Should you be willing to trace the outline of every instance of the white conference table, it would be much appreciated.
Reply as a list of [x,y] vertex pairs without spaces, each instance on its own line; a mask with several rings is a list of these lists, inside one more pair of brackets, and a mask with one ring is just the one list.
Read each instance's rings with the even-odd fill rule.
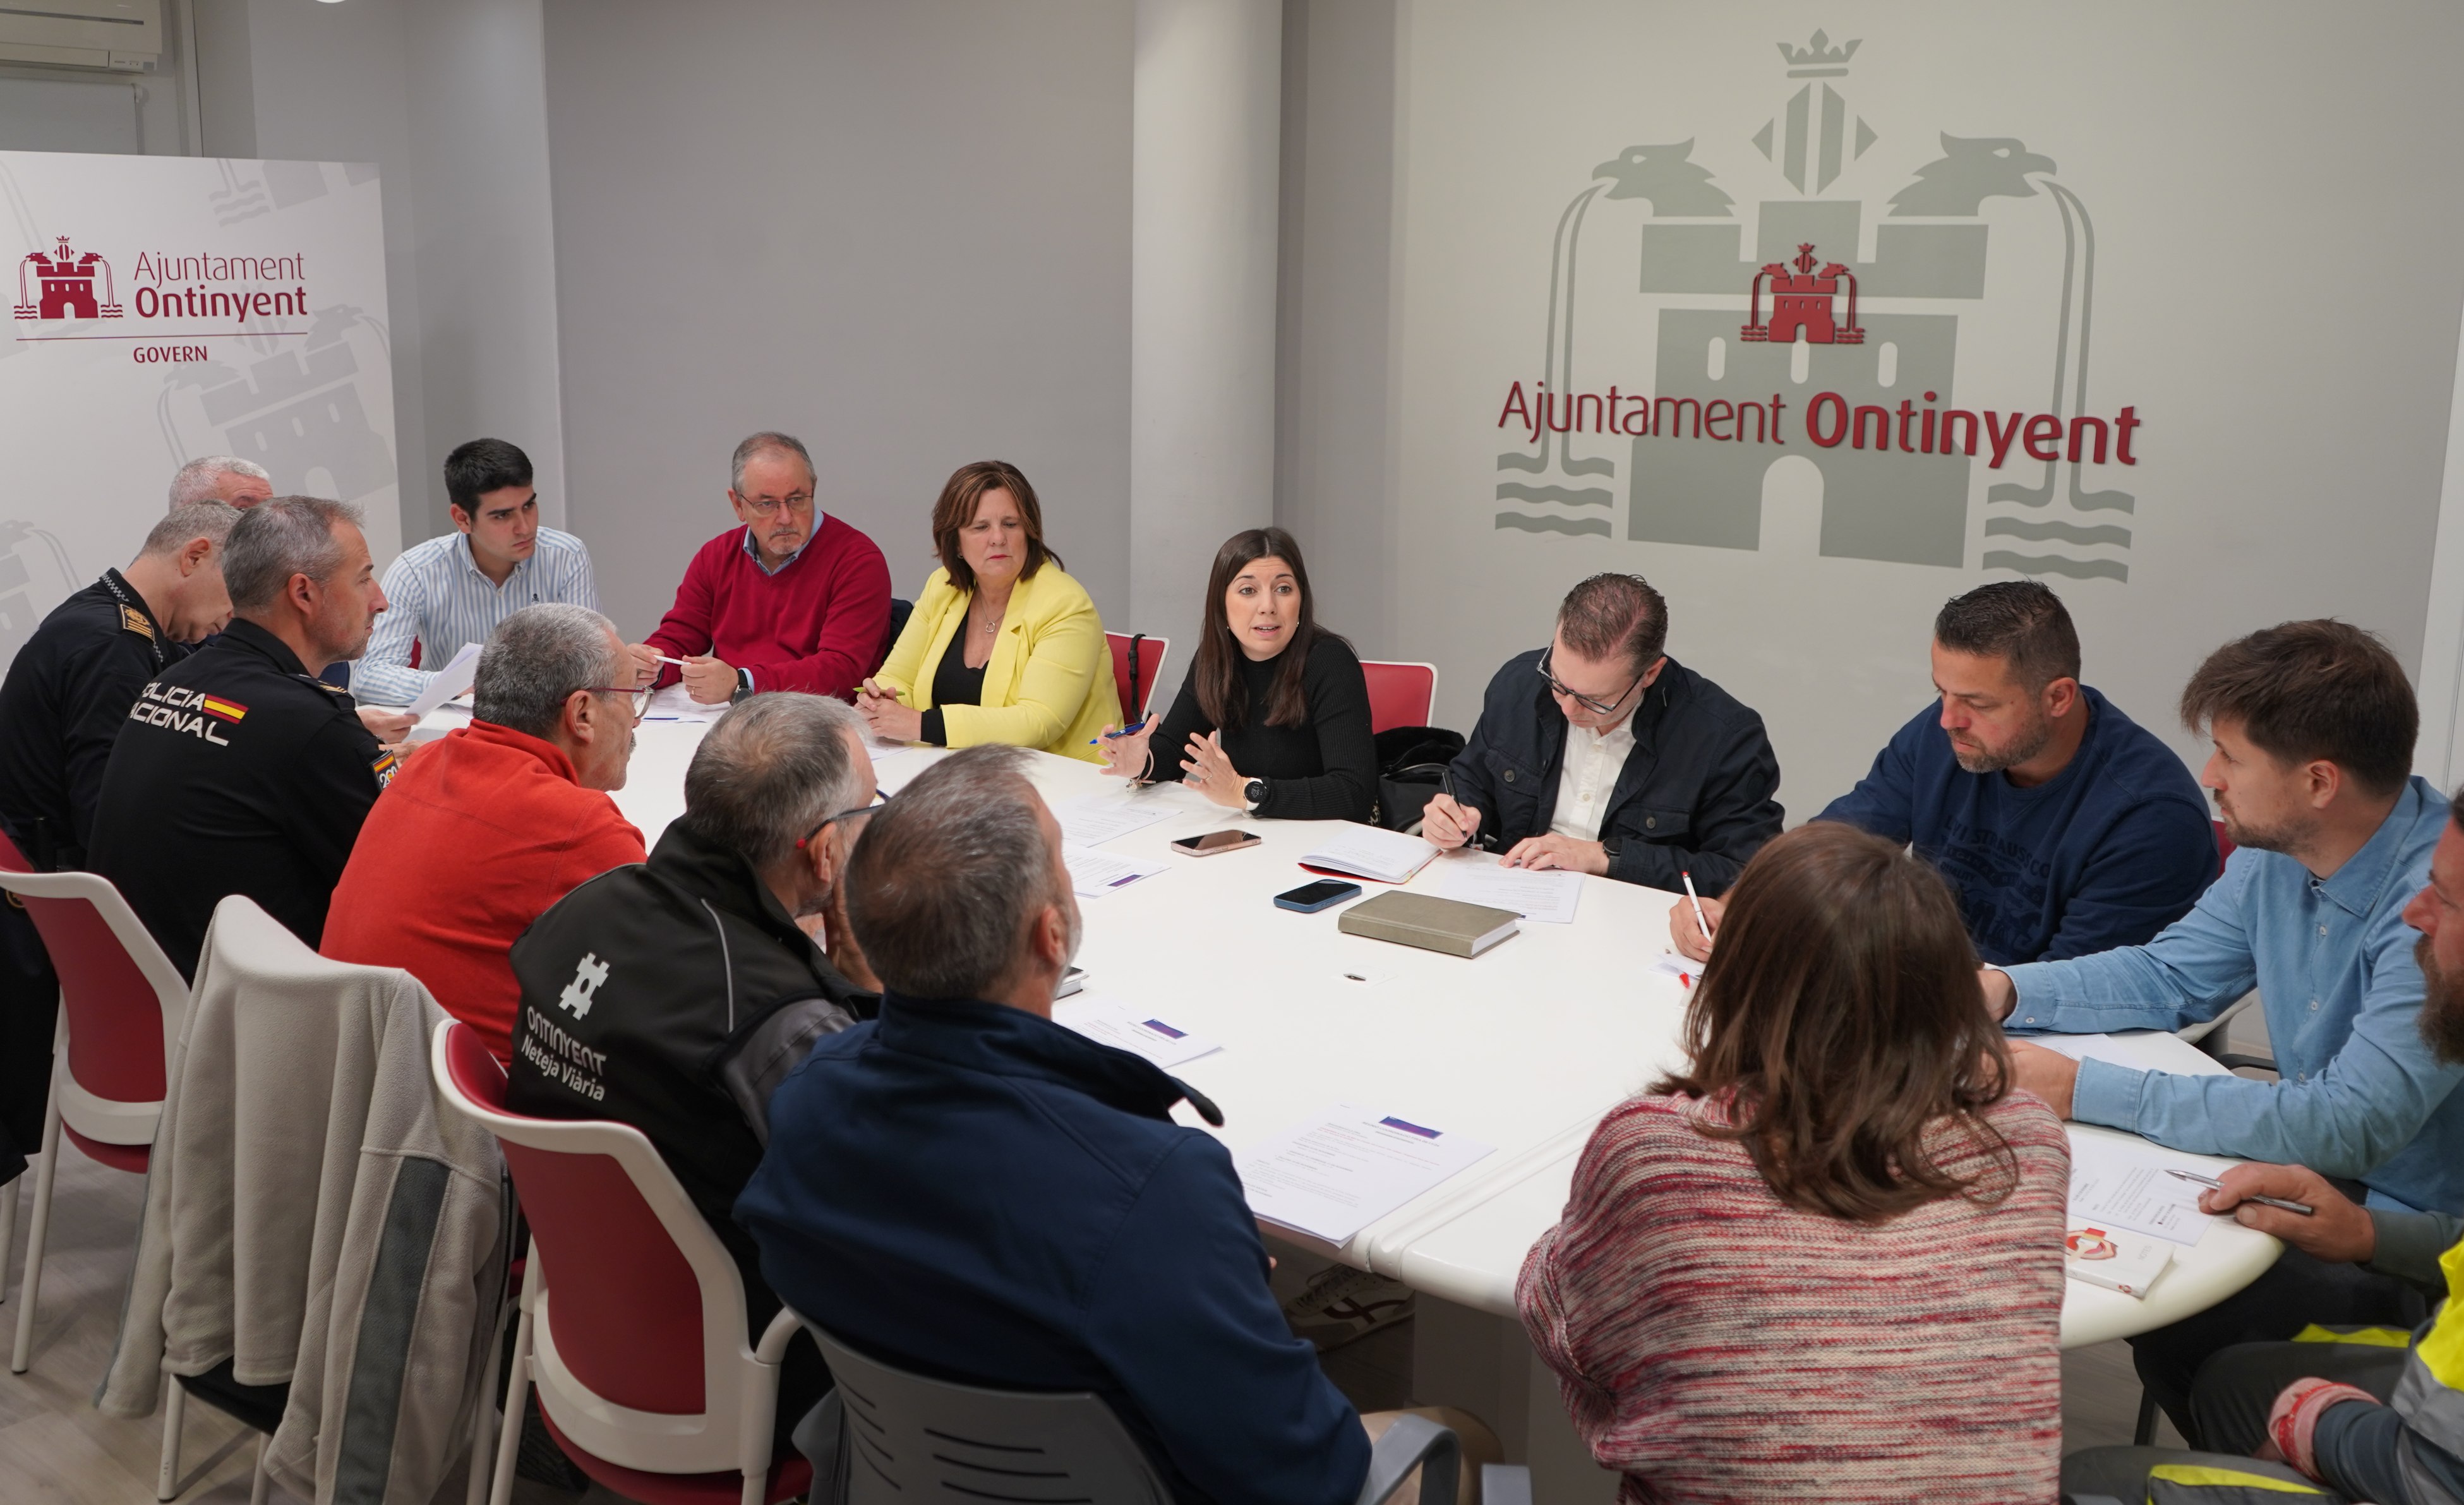
[[[1270,1228],[1283,1243],[1396,1277],[1419,1293],[1414,1384],[1418,1401],[1463,1405],[1497,1426],[1509,1456],[1532,1463],[1535,1498],[1612,1498],[1616,1478],[1589,1462],[1516,1319],[1512,1287],[1529,1246],[1560,1216],[1576,1159],[1600,1115],[1681,1059],[1682,985],[1647,963],[1665,947],[1667,909],[1680,896],[1597,879],[1586,880],[1575,924],[1533,924],[1478,959],[1466,960],[1342,934],[1333,909],[1308,916],[1273,907],[1271,896],[1313,878],[1296,863],[1331,823],[1250,819],[1173,784],[1132,793],[1090,764],[1037,753],[1030,776],[1055,810],[1090,793],[1155,803],[1171,817],[1102,844],[1102,851],[1168,862],[1165,873],[1102,897],[1081,897],[1088,992],[1137,1001],[1223,1047],[1175,1071],[1222,1108],[1226,1123],[1213,1131],[1237,1152],[1339,1101],[1365,1104],[1497,1146],[1492,1154],[1336,1247]],[[2177,1260],[2144,1300],[2069,1280],[2060,1335],[2065,1348],[2129,1336],[2205,1309],[2252,1282],[2277,1257],[2277,1241],[2233,1224],[2219,1224]],[[620,807],[652,843],[682,809],[683,774],[705,725],[657,720],[644,722]],[[2147,1065],[2182,1072],[2222,1072],[2207,1056],[2167,1035],[2129,1040]],[[1199,860],[1170,852],[1173,839],[1232,825],[1257,833],[1261,845]],[[884,788],[897,788],[945,752],[915,749],[876,753]],[[2114,1131],[2072,1124],[2074,1139]],[[1176,1116],[1203,1127],[1185,1102]],[[1441,862],[1494,862],[1458,853]]]

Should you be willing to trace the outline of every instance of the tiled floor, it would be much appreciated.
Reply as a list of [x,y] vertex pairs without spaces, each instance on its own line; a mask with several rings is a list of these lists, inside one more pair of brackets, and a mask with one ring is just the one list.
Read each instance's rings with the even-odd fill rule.
[[[57,1187],[33,1363],[26,1376],[0,1375],[0,1500],[15,1505],[138,1505],[151,1500],[160,1439],[159,1420],[122,1421],[101,1415],[90,1397],[109,1357],[142,1200],[142,1182],[71,1153],[65,1155]],[[2124,1344],[2108,1343],[2064,1356],[2064,1440],[2069,1448],[2128,1441],[2140,1392]],[[190,1482],[183,1505],[246,1505],[254,1437],[209,1407],[189,1407],[184,1462]],[[1409,1404],[1412,1324],[1407,1320],[1326,1356],[1325,1370],[1363,1410]],[[0,1314],[0,1341],[14,1323],[28,1211],[20,1211],[18,1251],[12,1252]],[[516,1491],[517,1505],[562,1505],[574,1496],[523,1482]],[[2235,1049],[2265,1051],[2264,1027],[2245,1028],[2236,1020]],[[453,1505],[461,1499],[462,1476],[456,1469],[437,1503]],[[618,1497],[594,1488],[585,1505],[620,1505]],[[2160,1426],[2160,1441],[2176,1441],[2168,1426]]]

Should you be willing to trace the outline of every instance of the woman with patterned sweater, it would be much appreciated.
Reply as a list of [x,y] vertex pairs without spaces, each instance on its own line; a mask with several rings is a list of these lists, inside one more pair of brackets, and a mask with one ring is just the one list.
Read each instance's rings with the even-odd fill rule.
[[1687,1065],[1605,1117],[1581,1157],[1564,1219],[1529,1254],[1517,1289],[1524,1321],[1596,1460],[1625,1473],[1624,1501],[1955,1501],[2005,1505],[2056,1499],[2060,1443],[2058,1335],[2069,1150],[2060,1122],[2035,1098],[2013,1094],[2003,1038],[1982,1005],[1973,951],[1950,894],[1932,869],[1881,840],[1837,823],[1814,823],[1774,840],[1748,864],[1730,894],[1719,943],[1686,1017]]

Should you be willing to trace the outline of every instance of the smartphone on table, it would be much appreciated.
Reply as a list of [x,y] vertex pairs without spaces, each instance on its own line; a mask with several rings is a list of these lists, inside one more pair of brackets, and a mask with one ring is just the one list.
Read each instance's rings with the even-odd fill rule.
[[1357,896],[1362,892],[1361,884],[1334,879],[1323,879],[1276,895],[1273,901],[1276,906],[1303,913],[1315,913]]
[[1224,829],[1176,840],[1170,843],[1175,851],[1193,857],[1206,857],[1259,844],[1263,839],[1255,834],[1235,829]]

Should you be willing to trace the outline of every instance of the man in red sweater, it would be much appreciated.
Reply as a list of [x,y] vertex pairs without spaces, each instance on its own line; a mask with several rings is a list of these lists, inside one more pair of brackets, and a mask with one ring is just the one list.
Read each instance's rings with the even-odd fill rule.
[[890,645],[891,581],[884,556],[868,536],[837,517],[816,514],[816,475],[804,446],[791,435],[764,431],[746,438],[734,451],[729,499],[742,529],[730,531],[700,547],[688,566],[671,609],[646,641],[628,648],[644,683],[669,683],[671,666],[662,658],[683,661],[679,676],[694,701],[724,704],[739,689],[803,691],[850,699],[863,679],[880,665]]
[[410,756],[370,811],[333,895],[319,947],[324,956],[344,962],[404,968],[423,983],[449,1014],[475,1029],[501,1061],[511,1062],[511,1029],[520,999],[508,950],[537,917],[583,882],[618,866],[646,861],[645,840],[604,792],[624,787],[637,719],[635,694],[615,683],[629,677],[627,648],[608,619],[576,604],[531,605],[509,616],[491,636],[476,668],[473,721]]

